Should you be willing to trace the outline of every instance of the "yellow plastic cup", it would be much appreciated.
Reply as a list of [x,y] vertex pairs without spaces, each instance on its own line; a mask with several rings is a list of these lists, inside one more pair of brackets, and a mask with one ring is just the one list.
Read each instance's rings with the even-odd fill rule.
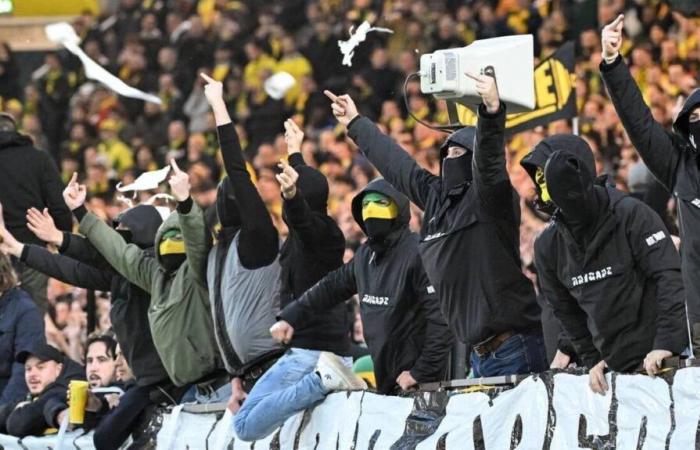
[[87,381],[73,380],[69,382],[69,393],[70,397],[69,406],[69,422],[72,424],[83,424],[85,416],[85,412],[88,398],[89,383]]

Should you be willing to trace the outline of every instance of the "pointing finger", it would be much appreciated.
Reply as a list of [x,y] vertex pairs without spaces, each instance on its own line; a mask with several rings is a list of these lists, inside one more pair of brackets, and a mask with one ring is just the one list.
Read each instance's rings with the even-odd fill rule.
[[324,90],[324,94],[333,102],[335,103],[338,102],[339,98],[339,97],[335,95],[335,94],[328,90]]
[[203,79],[209,83],[215,83],[216,81],[208,75],[203,72],[201,72],[200,75]]
[[172,158],[171,161],[171,166],[175,173],[180,173],[182,172],[176,162],[175,158]]
[[466,76],[478,82],[481,81],[481,77],[469,71],[465,72],[465,74]]
[[77,178],[78,176],[77,172],[73,172],[72,178],[71,179],[69,183],[69,185],[71,185],[77,182]]
[[615,20],[609,25],[612,28],[617,28],[620,24],[624,23],[622,22],[624,19],[624,14],[619,14]]

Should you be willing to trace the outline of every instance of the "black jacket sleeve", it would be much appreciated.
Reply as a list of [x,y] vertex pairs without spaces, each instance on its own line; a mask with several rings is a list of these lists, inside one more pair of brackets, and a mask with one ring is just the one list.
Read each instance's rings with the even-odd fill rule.
[[445,376],[444,370],[454,341],[454,337],[447,325],[439,307],[439,301],[435,290],[429,281],[418,255],[412,273],[413,288],[426,322],[425,337],[421,354],[410,371],[413,378],[419,383],[439,381]]
[[345,301],[357,293],[353,259],[346,264],[328,274],[299,298],[286,306],[278,315],[278,319],[287,321],[295,328],[303,327],[314,314],[330,310],[335,306]]
[[555,274],[555,268],[551,266],[550,256],[552,252],[545,248],[540,236],[535,243],[535,262],[542,292],[546,300],[550,302],[555,315],[559,320],[581,360],[590,369],[603,359],[593,343],[592,336],[587,326],[587,316],[577,303],[576,299],[571,296],[565,286],[560,283]]
[[490,115],[483,104],[479,105],[476,137],[476,142],[474,152],[473,176],[482,206],[493,216],[506,216],[511,217],[513,197],[512,188],[506,167],[505,150],[505,105],[501,103],[498,111]]
[[62,245],[58,249],[60,253],[68,257],[79,261],[83,263],[103,269],[108,269],[111,267],[104,257],[99,252],[90,242],[89,240],[82,235],[64,232],[64,237]]
[[382,133],[372,121],[365,117],[358,116],[348,125],[348,134],[359,147],[363,153],[378,170],[386,180],[405,195],[420,208],[424,210],[431,188],[440,186],[440,179],[418,165],[413,158],[390,137]]
[[638,87],[622,57],[618,57],[611,65],[602,60],[600,68],[603,80],[618,115],[634,146],[651,172],[664,186],[669,192],[674,190],[676,169],[681,158],[681,149],[674,144],[671,134],[664,130],[662,126],[654,120],[650,110],[646,104]]
[[657,319],[657,325],[654,349],[667,350],[679,355],[688,344],[686,325],[685,299],[681,275],[681,266],[680,257],[671,238],[662,221],[648,206],[640,202],[635,201],[632,213],[627,219],[628,240],[637,265],[646,277],[654,280],[656,291]]
[[42,181],[41,192],[42,198],[48,209],[50,214],[54,220],[56,226],[59,230],[66,231],[70,231],[73,225],[71,212],[63,200],[62,194],[64,186],[57,168],[54,162],[47,153],[43,158],[43,166],[41,172]]
[[241,227],[238,248],[240,260],[243,266],[249,269],[254,269],[270,265],[275,259],[279,251],[279,236],[268,211],[248,173],[237,133],[232,122],[225,125],[219,126],[217,130],[225,168],[233,187],[241,216]]
[[42,394],[35,400],[16,409],[8,416],[6,423],[6,427],[8,434],[20,437],[31,435],[37,435],[41,434],[50,426],[45,419],[45,406],[54,404],[56,400],[65,399],[66,391],[65,386],[59,385],[55,385]]
[[59,254],[53,254],[46,249],[35,245],[25,245],[20,259],[28,266],[44,274],[69,284],[83,288],[104,291],[109,291],[111,288],[111,282],[115,273],[111,271],[99,269],[63,255]]

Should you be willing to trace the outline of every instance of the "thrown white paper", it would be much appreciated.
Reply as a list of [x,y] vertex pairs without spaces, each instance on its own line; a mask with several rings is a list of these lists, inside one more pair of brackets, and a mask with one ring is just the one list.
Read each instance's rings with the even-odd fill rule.
[[116,187],[119,192],[141,191],[146,190],[150,190],[158,188],[159,184],[165,180],[170,170],[170,166],[167,166],[159,170],[151,171],[142,174],[132,183],[124,186],[120,181]]
[[45,26],[45,33],[48,39],[53,42],[61,45],[80,59],[84,67],[85,73],[87,78],[101,82],[105,86],[123,96],[140,99],[158,104],[161,104],[161,100],[157,96],[147,93],[128,85],[102,67],[90,58],[79,46],[80,40],[71,25],[65,22],[60,22]]
[[371,31],[389,33],[393,33],[393,30],[387,28],[377,27],[371,27],[369,22],[365,21],[353,32],[352,27],[350,30],[350,38],[346,41],[338,41],[338,43],[340,50],[343,55],[343,59],[342,64],[348,66],[352,66],[352,58],[354,54],[354,49],[362,42],[366,40],[367,33]]
[[286,72],[278,72],[266,79],[264,83],[264,90],[272,99],[278,100],[282,99],[290,88],[293,87],[296,82],[293,76]]

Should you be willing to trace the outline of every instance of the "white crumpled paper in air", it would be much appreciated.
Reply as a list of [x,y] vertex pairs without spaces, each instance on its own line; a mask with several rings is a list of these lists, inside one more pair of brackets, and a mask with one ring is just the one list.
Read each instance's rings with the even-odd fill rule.
[[80,59],[84,67],[85,73],[87,78],[100,82],[112,90],[123,96],[140,99],[158,104],[161,104],[161,99],[154,95],[149,94],[128,85],[105,69],[89,57],[80,47],[80,39],[75,32],[72,26],[66,22],[60,22],[45,26],[45,33],[48,39],[53,42],[61,45]]
[[350,38],[346,41],[338,40],[338,45],[343,56],[342,64],[351,67],[352,65],[352,58],[354,54],[354,49],[362,42],[366,40],[367,33],[374,31],[376,32],[393,33],[393,30],[387,28],[377,27],[371,27],[369,22],[365,21],[353,32],[352,27],[350,30]]
[[142,174],[134,180],[134,182],[124,186],[121,182],[115,188],[120,192],[140,191],[156,189],[166,178],[171,169],[169,165],[159,170],[146,172]]

